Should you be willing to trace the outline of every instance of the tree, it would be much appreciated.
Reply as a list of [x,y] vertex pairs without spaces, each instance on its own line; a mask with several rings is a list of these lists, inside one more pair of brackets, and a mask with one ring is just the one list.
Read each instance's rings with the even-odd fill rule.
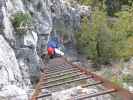
[[[107,20],[106,13],[102,12],[103,11],[95,10],[97,11],[93,12],[92,16],[93,20],[91,24],[89,23],[87,22],[89,22],[87,17],[84,17],[83,20],[82,24],[82,28],[81,32],[76,34],[76,35],[78,42],[78,46],[81,52],[82,53],[86,55],[88,56],[86,57],[93,59],[97,64],[97,62],[100,63],[108,63],[109,60],[111,55],[111,48],[112,50],[111,46],[110,33],[108,31],[107,24]],[[88,27],[90,26],[91,28]]]
[[132,42],[133,38],[133,9],[132,7],[127,11],[122,11],[116,14],[118,17],[118,19],[111,30],[112,30],[112,40],[114,47],[114,52],[113,50],[114,54],[114,58],[120,58],[118,59],[124,58],[122,59],[128,60],[132,55],[133,57],[133,46]]
[[133,16],[133,9],[132,7],[127,11],[121,11],[115,15],[118,17],[116,19],[110,27],[110,22],[107,20],[109,19],[105,12],[101,10],[95,10],[92,14],[92,23],[89,23],[89,19],[86,17],[83,18],[81,32],[77,33],[76,32],[77,44],[78,48],[80,52],[80,53],[84,54],[89,58],[93,59],[93,60],[95,63],[106,64],[110,62],[111,60],[115,60],[118,59],[118,60],[122,59],[126,60],[131,59],[129,58],[133,56]]

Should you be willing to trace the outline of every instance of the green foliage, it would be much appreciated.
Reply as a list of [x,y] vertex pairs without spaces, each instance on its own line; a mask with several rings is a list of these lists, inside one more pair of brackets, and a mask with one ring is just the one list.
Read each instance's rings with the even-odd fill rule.
[[94,60],[94,62],[104,64],[106,64],[110,62],[110,60],[122,59],[127,60],[131,57],[133,56],[133,8],[131,8],[127,11],[121,11],[115,15],[117,15],[116,21],[114,22],[113,23],[111,27],[110,27],[108,19],[108,17],[105,12],[98,10],[94,11],[92,15],[92,20],[90,24],[89,21],[87,17],[84,17],[82,23],[82,27],[81,32],[77,33],[76,34],[77,42],[78,40],[77,45],[81,53],[87,55],[87,58],[90,58]]
[[116,13],[120,11],[122,9],[124,8],[122,7],[128,7],[132,6],[133,0],[106,0],[105,5],[106,3],[106,8],[108,9],[106,9],[109,16],[114,16],[115,14]]
[[87,5],[91,5],[92,7],[96,7],[96,6],[100,8],[103,7],[104,7],[105,3],[103,3],[107,0],[77,0],[80,4]]
[[121,77],[116,76],[112,76],[111,79],[112,82],[121,86],[125,85],[122,83],[131,84],[133,83],[133,76],[129,74],[126,75],[121,75]]
[[133,43],[132,45],[133,41],[133,12],[132,12],[133,10],[131,9],[128,10],[130,11],[122,11],[118,13],[117,14],[118,18],[119,18],[116,23],[114,23],[112,30],[111,28],[112,36],[112,40],[114,41],[112,41],[114,48],[113,53],[114,51],[114,56],[120,58],[125,58],[123,59],[128,60],[132,55],[133,57]]
[[124,75],[122,78],[123,81],[127,83],[132,83],[133,85],[133,75],[127,74],[128,75]]
[[123,86],[123,80],[117,77],[118,76],[113,76],[111,79],[112,82],[118,85]]
[[32,18],[30,14],[28,13],[19,12],[17,13],[16,14],[12,16],[11,20],[13,25],[15,29],[17,34],[16,35],[20,36],[27,33],[27,31],[32,25]]
[[111,44],[110,33],[108,32],[107,23],[106,13],[102,12],[99,11],[99,10],[95,10],[97,11],[93,12],[92,16],[93,20],[91,24],[89,24],[89,22],[86,16],[85,18],[84,16],[82,24],[82,29],[80,33],[76,33],[76,37],[78,41],[78,46],[81,52],[82,53],[88,56],[88,58],[90,58],[94,60],[95,62],[104,63],[108,63],[108,59],[111,55]]
[[[133,82],[133,75],[129,74],[123,74],[121,71],[124,69],[119,69],[119,72],[115,73],[117,72],[113,72],[113,70],[109,68],[104,68],[102,71],[102,76],[103,74],[105,78],[110,79],[110,81],[111,81],[115,84],[122,86],[124,86],[123,82],[124,83],[128,85],[129,84],[131,84],[132,86]],[[126,87],[125,86],[125,88],[126,88]]]
[[19,12],[15,14],[12,19],[12,22],[15,29],[23,27],[30,27],[32,23],[32,18],[30,14],[28,13]]
[[90,5],[94,8],[95,7],[97,7],[101,9],[106,9],[107,12],[109,16],[114,16],[115,13],[120,11],[123,7],[123,6],[128,7],[128,6],[132,6],[133,2],[133,0],[75,0],[77,1],[81,4],[86,5]]
[[92,4],[94,0],[78,0],[79,2],[80,3],[86,5],[91,5]]

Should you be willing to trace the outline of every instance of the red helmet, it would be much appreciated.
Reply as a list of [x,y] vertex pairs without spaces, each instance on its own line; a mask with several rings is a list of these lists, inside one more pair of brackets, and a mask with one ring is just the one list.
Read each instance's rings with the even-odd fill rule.
[[54,55],[54,48],[50,48],[50,47],[47,49],[48,53],[49,56]]

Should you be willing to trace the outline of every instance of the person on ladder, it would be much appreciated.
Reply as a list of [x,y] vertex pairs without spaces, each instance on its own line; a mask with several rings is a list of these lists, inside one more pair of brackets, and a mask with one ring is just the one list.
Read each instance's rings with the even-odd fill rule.
[[51,38],[48,42],[47,47],[47,51],[50,58],[52,58],[57,55],[64,56],[64,52],[59,49],[60,48],[60,44],[57,38],[58,37],[55,37]]

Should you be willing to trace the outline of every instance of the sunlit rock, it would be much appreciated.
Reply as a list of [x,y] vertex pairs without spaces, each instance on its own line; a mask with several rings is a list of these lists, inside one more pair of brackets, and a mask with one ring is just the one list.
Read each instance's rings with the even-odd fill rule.
[[2,90],[1,92],[0,90],[0,100],[28,100],[28,96],[25,90],[20,88],[15,85],[9,85],[5,86]]
[[18,65],[17,60],[15,56],[15,54],[13,50],[9,45],[7,41],[3,38],[4,37],[0,35],[0,45],[1,43],[0,48],[0,60],[1,64],[0,62],[1,67],[0,72],[1,70],[0,77],[1,77],[0,80],[0,84],[4,84],[3,85],[7,84],[11,84],[12,82],[14,83],[21,82],[22,80],[22,78],[20,70]]
[[[75,100],[79,97],[91,94],[94,94],[98,92],[99,91],[96,87],[90,88],[83,88],[80,86],[79,86],[72,88],[68,89],[58,92],[53,93],[52,96],[52,100]],[[111,97],[109,95],[105,95],[103,96],[99,96],[91,98],[84,99],[87,100],[111,100]]]

